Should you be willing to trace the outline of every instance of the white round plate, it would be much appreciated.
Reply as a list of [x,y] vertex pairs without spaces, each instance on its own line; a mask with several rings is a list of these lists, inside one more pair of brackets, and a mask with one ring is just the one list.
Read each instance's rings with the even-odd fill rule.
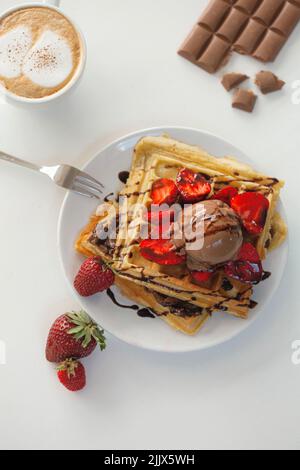
[[[81,307],[105,329],[116,337],[132,345],[152,350],[166,352],[185,352],[205,349],[222,343],[231,339],[246,329],[260,315],[279,286],[287,260],[288,248],[287,242],[279,249],[271,254],[264,265],[265,269],[272,272],[271,278],[263,283],[255,289],[255,299],[258,303],[258,307],[251,312],[249,320],[245,321],[231,316],[225,313],[216,313],[196,336],[190,337],[174,330],[159,318],[151,319],[138,317],[136,312],[116,307],[105,293],[88,298],[79,297],[73,287],[73,280],[84,258],[74,251],[74,242],[79,232],[87,223],[91,214],[96,210],[97,202],[68,192],[61,210],[58,232],[59,248],[64,273]],[[109,192],[115,192],[121,186],[118,180],[119,171],[130,170],[133,150],[138,140],[147,135],[161,135],[166,132],[176,139],[189,144],[200,146],[215,156],[222,156],[231,155],[246,163],[253,163],[239,150],[225,141],[213,135],[203,131],[185,128],[168,127],[140,131],[122,138],[102,150],[85,166],[84,170],[105,184]],[[128,305],[133,304],[117,293],[118,300]],[[267,168],[264,172],[272,174],[272,168]],[[280,211],[284,215],[284,211],[280,203]]]

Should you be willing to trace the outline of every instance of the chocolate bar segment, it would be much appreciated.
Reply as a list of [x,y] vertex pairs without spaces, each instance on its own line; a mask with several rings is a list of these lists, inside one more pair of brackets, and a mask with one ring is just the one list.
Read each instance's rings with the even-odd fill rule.
[[184,57],[211,73],[215,72],[225,62],[232,50],[242,54],[250,55],[264,62],[274,61],[300,19],[300,0],[211,0],[208,6],[192,31],[178,52]]
[[253,19],[259,22],[260,22],[266,26],[270,26],[278,15],[282,8],[285,3],[285,0],[264,0],[256,11],[253,16]]
[[212,37],[212,34],[201,26],[196,25],[193,30],[184,43],[180,49],[179,54],[189,60],[195,63],[202,54],[206,49]]
[[215,35],[206,50],[198,61],[198,65],[210,73],[216,72],[226,61],[230,52],[230,46],[227,42],[220,38]]
[[255,82],[258,87],[263,94],[267,94],[281,90],[284,87],[285,83],[284,81],[279,79],[276,75],[269,71],[261,71],[256,75]]
[[251,15],[256,10],[259,5],[261,1],[262,0],[238,0],[235,2],[235,7],[246,13],[247,15]]
[[222,0],[212,0],[197,23],[209,29],[212,32],[216,32],[220,27],[228,15],[230,11],[230,6]]
[[275,31],[268,30],[262,41],[253,54],[253,58],[254,57],[263,62],[273,62],[284,45],[286,41],[285,37],[274,32]]
[[232,105],[232,107],[249,113],[253,112],[257,99],[257,96],[250,90],[242,89],[238,89],[234,95]]
[[251,18],[246,27],[233,47],[234,50],[242,54],[251,55],[256,49],[266,32],[266,27],[262,24],[252,19]]
[[300,8],[290,3],[285,2],[285,4],[279,15],[278,15],[276,19],[273,23],[271,27],[272,31],[276,32],[283,35],[287,37],[291,34],[300,19]]
[[236,40],[242,31],[248,21],[248,16],[244,13],[236,9],[233,9],[230,15],[228,15],[226,19],[223,23],[219,29],[217,33],[218,36],[224,38],[227,42],[232,43]]

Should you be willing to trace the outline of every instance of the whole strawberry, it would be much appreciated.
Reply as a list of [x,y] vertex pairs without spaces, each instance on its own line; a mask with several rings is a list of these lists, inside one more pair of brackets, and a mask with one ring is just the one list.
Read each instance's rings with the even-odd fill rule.
[[74,282],[74,286],[76,290],[80,295],[84,297],[88,297],[100,292],[104,291],[111,287],[114,282],[115,278],[114,273],[105,265],[103,263],[100,257],[91,257],[84,262],[75,278]]
[[104,350],[106,346],[104,332],[96,323],[94,323],[87,313],[83,311],[77,313],[75,312],[65,314],[59,317],[52,326],[49,333],[46,348],[46,357],[49,362],[55,363],[59,363],[71,358],[78,359],[89,356],[95,349],[98,343],[101,350]]
[[86,379],[85,368],[80,362],[72,360],[67,360],[58,366],[57,377],[58,375],[59,380],[69,391],[76,392],[81,390],[85,387],[86,383]]

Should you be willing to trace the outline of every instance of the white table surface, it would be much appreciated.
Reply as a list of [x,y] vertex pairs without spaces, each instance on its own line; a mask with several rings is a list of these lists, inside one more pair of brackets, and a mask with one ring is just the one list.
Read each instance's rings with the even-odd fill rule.
[[[300,368],[291,363],[292,342],[300,338],[299,295],[299,185],[300,107],[291,102],[293,81],[299,79],[300,28],[296,30],[285,49],[271,69],[287,81],[285,92],[267,97],[260,97],[254,115],[248,115],[231,109],[229,96],[218,83],[218,78],[207,74],[177,56],[175,51],[208,0],[125,0],[62,0],[63,7],[81,26],[87,38],[89,57],[84,81],[73,96],[44,108],[20,108],[0,103],[0,148],[22,158],[38,162],[67,162],[80,166],[99,149],[112,140],[136,129],[162,125],[179,125],[205,129],[223,137],[239,147],[273,175],[284,178],[288,184],[282,196],[290,219],[290,251],[289,264],[280,288],[264,315],[242,335],[229,343],[209,351],[184,355],[164,355],[136,349],[108,336],[108,349],[104,354],[97,353],[87,362],[88,386],[81,394],[70,394],[59,385],[52,367],[44,360],[44,346],[49,326],[58,315],[78,306],[71,296],[59,264],[56,233],[58,216],[64,193],[37,175],[4,163],[0,163],[1,270],[0,340],[5,341],[7,349],[7,365],[0,367],[0,448],[87,449],[173,448],[178,449],[243,448],[300,448]],[[226,68],[253,74],[261,68],[260,64],[248,58],[236,56]],[[11,0],[0,0],[1,10],[20,2]]]

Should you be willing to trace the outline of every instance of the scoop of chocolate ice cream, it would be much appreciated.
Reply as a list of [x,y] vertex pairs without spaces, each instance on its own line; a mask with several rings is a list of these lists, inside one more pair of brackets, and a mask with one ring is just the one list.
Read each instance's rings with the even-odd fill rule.
[[241,247],[243,242],[243,237],[240,219],[236,213],[226,204],[217,200],[209,200],[187,207],[184,212],[183,233],[183,239],[178,239],[175,244],[180,245],[184,244],[187,256],[187,265],[190,271],[205,271],[234,259]]

